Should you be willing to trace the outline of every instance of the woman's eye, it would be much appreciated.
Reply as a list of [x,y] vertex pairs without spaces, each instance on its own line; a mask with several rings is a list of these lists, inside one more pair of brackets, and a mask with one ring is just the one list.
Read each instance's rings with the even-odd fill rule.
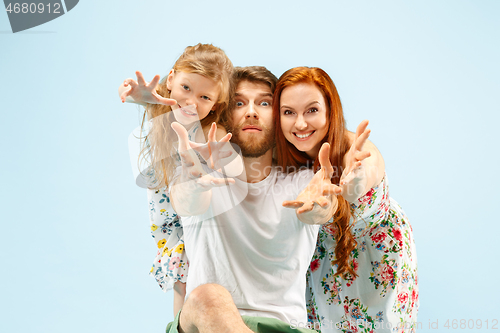
[[285,115],[289,115],[293,114],[293,112],[289,110],[286,110],[282,113]]
[[205,100],[210,101],[210,98],[207,96],[202,96],[201,98]]
[[311,108],[311,109],[307,111],[310,113],[318,112],[318,109],[316,108]]
[[260,103],[260,105],[266,107],[272,105],[269,103],[270,102],[264,101]]
[[186,85],[182,85],[183,89],[188,91],[191,89]]

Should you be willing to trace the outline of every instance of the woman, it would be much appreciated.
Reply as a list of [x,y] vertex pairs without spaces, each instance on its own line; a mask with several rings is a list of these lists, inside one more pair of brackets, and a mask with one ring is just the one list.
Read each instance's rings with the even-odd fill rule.
[[298,67],[289,70],[280,77],[274,94],[273,113],[276,128],[282,128],[276,134],[278,164],[285,170],[302,167],[318,168],[318,153],[322,143],[330,143],[330,158],[334,171],[331,182],[342,186],[342,195],[338,197],[338,208],[330,222],[321,227],[315,252],[308,273],[308,288],[307,292],[309,320],[314,327],[324,332],[341,330],[345,332],[396,331],[414,332],[418,306],[418,295],[416,255],[411,226],[400,206],[389,197],[388,184],[383,158],[375,146],[366,139],[369,133],[367,121],[361,122],[355,134],[346,129],[341,102],[335,86],[328,74],[319,68]]

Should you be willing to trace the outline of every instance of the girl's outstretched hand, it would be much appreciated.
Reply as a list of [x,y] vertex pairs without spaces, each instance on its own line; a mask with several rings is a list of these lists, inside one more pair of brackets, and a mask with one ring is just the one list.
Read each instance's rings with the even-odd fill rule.
[[174,121],[171,126],[176,133],[179,139],[179,154],[181,158],[182,168],[182,174],[180,180],[176,185],[177,186],[181,185],[190,187],[194,191],[200,192],[207,191],[216,186],[222,186],[234,183],[234,179],[228,178],[216,178],[206,173],[193,149],[191,148],[188,133],[184,126]]
[[[289,208],[295,208],[300,220],[309,224],[322,224],[327,222],[336,211],[337,203],[337,196],[342,192],[341,188],[332,183],[331,179],[334,170],[331,164],[329,157],[330,146],[328,143],[324,143],[321,148],[318,156],[321,168],[313,177],[308,185],[299,195],[296,200],[283,202],[283,206]],[[323,208],[314,214],[315,206]]]
[[123,84],[119,90],[121,92],[120,97],[122,102],[126,101],[127,97],[131,98],[136,103],[143,104],[147,103],[152,104],[175,105],[177,104],[176,100],[160,96],[156,91],[156,88],[160,79],[160,75],[156,75],[150,83],[146,82],[141,72],[136,70],[137,81],[130,78],[125,80]]
[[202,157],[207,163],[210,168],[214,170],[219,170],[227,164],[233,160],[221,161],[233,154],[230,144],[228,143],[232,136],[232,134],[228,133],[218,141],[216,140],[217,125],[214,121],[210,128],[208,135],[208,142],[204,144],[197,143],[189,140],[189,144],[191,148],[199,152]]
[[371,156],[370,151],[363,151],[363,147],[369,137],[371,130],[367,129],[369,123],[368,120],[363,120],[358,126],[356,131],[355,138],[349,150],[345,156],[345,161],[346,167],[342,173],[341,177],[340,184],[344,191],[344,195],[352,197],[353,193],[347,193],[352,192],[364,187],[362,180],[366,178],[364,174],[365,172],[362,161]]

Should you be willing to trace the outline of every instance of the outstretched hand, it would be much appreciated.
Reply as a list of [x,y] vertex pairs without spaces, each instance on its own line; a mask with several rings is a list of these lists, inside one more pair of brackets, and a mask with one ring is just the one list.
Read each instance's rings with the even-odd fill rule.
[[230,156],[234,153],[230,150],[226,150],[230,148],[230,144],[228,143],[232,136],[231,132],[227,134],[218,141],[216,140],[216,136],[217,126],[215,122],[211,125],[208,135],[208,142],[204,144],[197,143],[189,140],[189,146],[199,152],[202,157],[207,163],[210,168],[214,170],[219,170],[231,161],[221,161],[221,160]]
[[[298,216],[301,221],[311,224],[322,224],[328,221],[336,210],[337,204],[337,196],[342,192],[341,188],[332,183],[331,180],[334,170],[329,159],[330,144],[324,143],[321,148],[318,156],[321,168],[313,177],[308,185],[299,195],[296,200],[283,202],[283,206],[289,208],[295,208]],[[318,212],[316,212],[315,205],[323,208]]]
[[343,188],[348,185],[356,179],[361,177],[364,171],[362,167],[362,161],[371,156],[371,153],[368,151],[363,151],[363,147],[367,140],[370,134],[371,130],[367,129],[368,124],[368,120],[363,120],[357,128],[354,140],[349,150],[345,156],[345,161],[346,167],[341,176],[340,184]]
[[[206,173],[203,168],[197,156],[191,147],[191,143],[186,129],[181,124],[174,122],[170,125],[176,133],[179,139],[179,149],[178,149],[181,160],[183,170],[181,176],[180,183],[189,182],[189,185],[193,186],[192,190],[199,191],[205,191],[209,190],[213,187],[226,185],[229,183],[234,183],[234,179],[230,178],[216,178]],[[228,141],[231,135],[227,139]],[[222,138],[226,140],[226,137]]]
[[140,71],[136,71],[137,81],[130,78],[125,80],[123,84],[124,88],[131,87],[120,94],[121,102],[125,102],[127,97],[131,98],[137,103],[161,104],[166,105],[176,105],[177,101],[173,99],[167,98],[161,96],[156,92],[156,88],[160,79],[160,75],[156,75],[149,83],[145,81],[144,77]]

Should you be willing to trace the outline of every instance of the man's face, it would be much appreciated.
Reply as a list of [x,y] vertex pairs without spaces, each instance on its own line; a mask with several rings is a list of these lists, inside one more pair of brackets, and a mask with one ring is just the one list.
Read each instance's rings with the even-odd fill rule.
[[244,157],[260,157],[273,148],[275,143],[274,134],[274,128],[272,112],[272,92],[268,85],[264,83],[255,83],[244,80],[239,83],[237,87],[235,96],[236,106],[232,113],[232,131],[233,135],[231,141],[240,147]]

